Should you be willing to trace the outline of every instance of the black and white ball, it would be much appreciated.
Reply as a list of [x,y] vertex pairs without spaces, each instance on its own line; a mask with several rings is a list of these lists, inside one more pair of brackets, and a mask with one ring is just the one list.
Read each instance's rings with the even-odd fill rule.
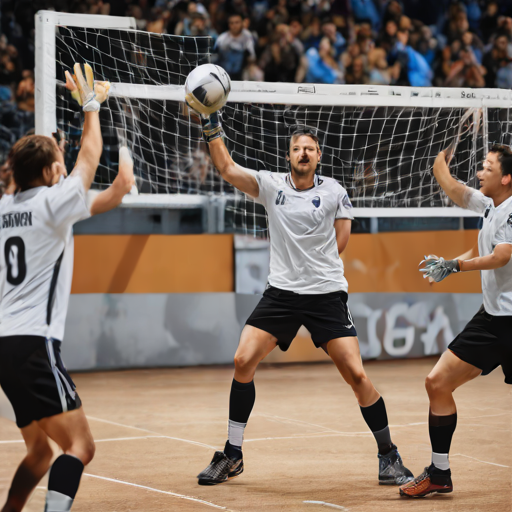
[[223,107],[226,102],[231,89],[231,81],[229,76],[225,70],[219,66],[212,64],[205,64],[197,67],[188,75],[185,85],[185,94],[191,93],[200,105],[194,108],[204,115],[209,115]]

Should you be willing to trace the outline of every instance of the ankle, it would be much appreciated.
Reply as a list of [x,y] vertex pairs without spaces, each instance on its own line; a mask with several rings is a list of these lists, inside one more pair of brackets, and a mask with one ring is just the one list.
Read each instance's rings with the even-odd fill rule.
[[227,441],[224,448],[224,452],[226,456],[233,460],[237,460],[241,459],[243,455],[242,452],[242,448],[237,446],[232,445]]

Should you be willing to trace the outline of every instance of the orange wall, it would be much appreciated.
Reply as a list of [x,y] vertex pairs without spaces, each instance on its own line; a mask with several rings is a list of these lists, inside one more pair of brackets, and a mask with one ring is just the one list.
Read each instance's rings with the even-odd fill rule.
[[351,236],[347,249],[342,256],[345,266],[345,272],[349,285],[349,292],[394,292],[481,293],[480,272],[472,272],[451,276],[440,283],[430,284],[418,270],[418,265],[425,255],[433,254],[446,259],[452,259],[464,253],[477,243],[478,230],[460,231],[416,232],[361,234]]
[[233,235],[76,235],[75,240],[75,263],[72,293],[175,293],[198,292],[234,292],[233,259]]
[[[72,293],[176,293],[199,292],[234,292],[233,235],[75,235],[75,266]],[[441,283],[430,285],[417,270],[424,255],[433,254],[447,258],[455,258],[476,244],[478,231],[466,231],[417,232],[365,234],[353,235],[343,256],[350,292],[424,292],[481,293],[479,272],[474,272],[452,276]]]

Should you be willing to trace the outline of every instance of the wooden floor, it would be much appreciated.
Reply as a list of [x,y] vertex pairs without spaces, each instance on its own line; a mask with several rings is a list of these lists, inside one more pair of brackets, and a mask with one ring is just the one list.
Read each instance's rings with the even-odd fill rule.
[[[77,512],[143,512],[224,510],[250,512],[343,510],[352,512],[441,511],[510,512],[512,508],[512,387],[504,384],[501,369],[467,384],[455,394],[458,407],[458,427],[453,440],[450,458],[455,490],[453,494],[412,501],[399,498],[397,488],[380,486],[377,482],[378,463],[375,443],[364,422],[350,388],[343,383],[333,365],[320,363],[307,365],[261,366],[256,377],[256,404],[246,432],[244,448],[245,473],[227,483],[213,487],[199,487],[195,476],[209,463],[215,448],[223,447],[226,437],[227,410],[232,368],[217,367],[79,374],[74,376],[97,443],[96,457],[86,469],[73,510]],[[375,362],[366,364],[367,373],[385,398],[393,437],[407,466],[417,475],[429,464],[430,452],[427,424],[428,404],[423,382],[436,359],[407,361]],[[25,451],[19,432],[13,423],[0,417],[0,501],[4,500],[13,474]],[[43,512],[46,484],[44,479],[24,510]]]

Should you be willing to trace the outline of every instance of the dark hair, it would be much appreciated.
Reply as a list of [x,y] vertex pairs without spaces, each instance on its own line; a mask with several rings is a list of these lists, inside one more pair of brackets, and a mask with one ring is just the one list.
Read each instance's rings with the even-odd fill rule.
[[502,175],[512,175],[512,151],[509,146],[501,144],[493,144],[489,150],[490,153],[496,153],[498,156],[498,160],[501,166]]
[[302,127],[295,129],[292,133],[291,132],[289,145],[291,144],[294,139],[304,135],[310,137],[317,145],[318,149],[320,149],[320,145],[319,138],[315,130],[309,127]]
[[45,167],[50,167],[57,159],[56,148],[52,138],[40,135],[31,135],[20,138],[11,149],[9,155],[9,160],[15,183],[23,191],[29,189],[32,183],[41,177]]

